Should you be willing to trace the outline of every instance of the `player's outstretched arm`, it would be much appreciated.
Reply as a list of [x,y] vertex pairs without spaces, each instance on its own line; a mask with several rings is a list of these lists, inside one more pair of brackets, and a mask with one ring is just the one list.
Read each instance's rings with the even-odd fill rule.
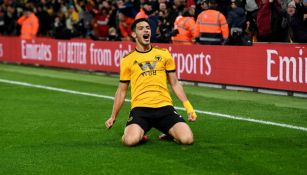
[[168,80],[174,92],[179,99],[180,99],[188,114],[188,120],[191,121],[195,121],[197,117],[196,113],[191,104],[187,98],[182,86],[179,82],[176,76],[175,72],[172,72],[168,73]]
[[110,129],[115,122],[118,114],[125,100],[126,95],[129,85],[129,83],[122,83],[122,81],[119,85],[115,95],[113,106],[112,113],[109,119],[105,122],[105,126]]

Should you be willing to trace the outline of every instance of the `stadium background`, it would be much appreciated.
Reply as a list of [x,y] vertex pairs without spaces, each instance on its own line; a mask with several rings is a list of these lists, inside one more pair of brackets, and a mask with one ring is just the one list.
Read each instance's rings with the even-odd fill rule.
[[[306,44],[273,44],[257,43],[250,47],[236,46],[181,45],[162,44],[155,43],[152,45],[168,48],[172,54],[176,62],[177,68],[177,75],[180,80],[204,83],[219,84],[224,86],[231,85],[247,87],[254,91],[258,91],[258,88],[267,89],[281,90],[289,95],[304,95],[307,91],[307,67]],[[23,40],[18,37],[0,37],[0,61],[5,62],[19,63],[37,65],[96,71],[115,73],[119,73],[119,67],[120,59],[134,48],[134,42],[101,42],[83,39],[63,40],[59,40],[48,38],[39,38],[31,40]]]

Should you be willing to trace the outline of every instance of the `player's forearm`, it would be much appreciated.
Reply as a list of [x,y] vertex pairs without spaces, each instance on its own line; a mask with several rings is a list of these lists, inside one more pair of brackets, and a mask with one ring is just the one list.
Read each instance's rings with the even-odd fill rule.
[[116,119],[119,112],[125,100],[126,94],[126,92],[124,92],[119,89],[118,89],[115,96],[113,107],[111,117],[115,119]]
[[179,99],[181,102],[184,102],[188,100],[182,86],[179,82],[178,80],[177,82],[172,85],[172,88],[175,94]]
[[187,113],[192,113],[192,115],[194,119],[192,120],[191,118],[191,121],[194,121],[195,120],[197,116],[193,107],[187,98],[182,86],[179,82],[178,80],[177,82],[172,85],[172,88],[176,95],[181,101],[182,102],[185,109],[186,109]]

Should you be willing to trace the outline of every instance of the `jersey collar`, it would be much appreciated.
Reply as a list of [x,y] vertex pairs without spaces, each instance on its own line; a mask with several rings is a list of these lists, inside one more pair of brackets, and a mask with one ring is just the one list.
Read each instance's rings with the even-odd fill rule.
[[153,47],[151,46],[153,45],[150,45],[150,49],[146,51],[142,52],[144,51],[140,51],[135,48],[135,52],[136,51],[140,53],[147,53],[151,51]]

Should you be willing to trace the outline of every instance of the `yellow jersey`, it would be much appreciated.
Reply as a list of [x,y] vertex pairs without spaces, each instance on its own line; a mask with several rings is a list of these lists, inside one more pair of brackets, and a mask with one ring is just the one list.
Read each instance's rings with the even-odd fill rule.
[[167,49],[156,47],[152,47],[148,52],[142,52],[135,50],[126,55],[121,61],[120,66],[120,82],[130,82],[131,86],[131,110],[135,107],[144,107],[157,108],[169,105],[173,105],[167,85],[167,72],[175,72],[176,70],[175,62],[170,53]]

